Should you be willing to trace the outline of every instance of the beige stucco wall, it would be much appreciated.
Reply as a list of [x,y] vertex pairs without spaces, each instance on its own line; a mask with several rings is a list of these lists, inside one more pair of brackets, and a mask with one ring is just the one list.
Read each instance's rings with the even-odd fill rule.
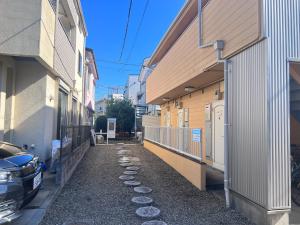
[[171,152],[157,145],[145,140],[144,143],[144,147],[156,155],[172,167],[194,185],[201,190],[205,190],[206,186],[206,179],[205,175],[206,171],[206,165],[204,164],[197,163],[177,154]]
[[[85,39],[84,35],[82,31],[81,32],[79,28],[77,25],[76,32],[76,60],[75,67],[76,65],[75,73],[76,85],[75,87],[77,91],[78,91],[77,96],[79,102],[83,103],[83,78],[85,74],[84,66],[85,60]],[[79,56],[79,52],[81,53],[82,57],[83,69],[82,74],[81,76],[78,72],[78,66],[79,61],[78,60]]]
[[1,29],[0,27],[1,34],[0,37],[0,54],[19,56],[26,56],[35,57],[43,62],[49,67],[53,67],[53,55],[54,51],[53,47],[54,39],[55,18],[54,13],[48,1],[49,0],[28,0],[24,1],[14,0],[0,0]]
[[[2,56],[0,56],[0,140],[4,140],[4,132],[6,132],[10,130],[13,130],[14,124],[14,107],[13,107],[15,100],[14,93],[15,89],[14,91],[15,72],[16,72],[14,60],[10,57]],[[12,74],[12,81],[13,83],[11,88],[13,89],[12,92],[12,96],[11,96],[7,99],[6,91],[7,73],[8,68],[11,68],[13,73]],[[9,109],[6,109],[6,106],[9,106]],[[9,140],[5,139],[7,140],[5,141],[11,141]]]
[[41,18],[40,39],[40,44],[39,55],[42,60],[45,61],[46,64],[52,68],[53,68],[54,58],[54,47],[55,27],[55,15],[53,10],[48,0],[42,0],[41,14]]
[[0,44],[0,53],[11,55],[39,55],[39,36],[40,32],[41,4],[41,0],[28,0],[24,1],[14,0],[1,0],[0,3],[1,27]]
[[23,61],[16,63],[17,72],[16,75],[16,82],[15,111],[15,121],[13,142],[21,146],[35,144],[36,148],[36,153],[44,160],[48,159],[50,155],[51,140],[55,137],[53,135],[54,133],[53,126],[56,113],[54,106],[54,101],[58,99],[50,100],[50,95],[54,95],[55,91],[55,80],[48,71],[37,62],[35,61]]

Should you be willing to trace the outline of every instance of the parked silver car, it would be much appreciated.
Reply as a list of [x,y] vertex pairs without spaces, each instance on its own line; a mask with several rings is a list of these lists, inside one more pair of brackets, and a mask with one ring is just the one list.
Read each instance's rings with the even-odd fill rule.
[[0,224],[6,223],[12,221],[20,216],[19,209],[31,201],[39,191],[42,181],[42,175],[43,177],[41,166],[38,157],[35,156],[24,151],[19,147],[9,143],[4,142],[0,142]]

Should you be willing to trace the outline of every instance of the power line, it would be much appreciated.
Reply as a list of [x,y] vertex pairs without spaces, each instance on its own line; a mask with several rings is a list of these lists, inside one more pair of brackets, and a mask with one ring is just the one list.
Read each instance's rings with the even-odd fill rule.
[[122,69],[115,67],[111,67],[101,66],[101,70],[112,70],[120,72],[125,72],[132,71],[133,72],[139,70],[137,69],[124,69],[126,68]]
[[138,28],[135,34],[135,35],[132,47],[131,47],[130,51],[126,60],[126,63],[131,57],[131,55],[135,47],[137,39],[138,39],[139,33],[141,29],[144,19],[146,13],[148,8],[149,2],[149,0],[147,0],[145,5],[144,8],[142,16],[138,26]]
[[118,61],[104,60],[100,60],[102,59],[98,60],[100,59],[96,60],[96,62],[99,62],[108,63],[121,65],[132,66],[141,67],[142,65],[143,64],[139,64],[127,63]]
[[134,0],[130,0],[129,8],[128,12],[127,21],[125,29],[125,34],[124,36],[123,43],[121,51],[120,58],[119,60],[121,60],[123,55],[123,52],[124,50],[127,37],[128,30],[130,19],[131,14],[132,2]]

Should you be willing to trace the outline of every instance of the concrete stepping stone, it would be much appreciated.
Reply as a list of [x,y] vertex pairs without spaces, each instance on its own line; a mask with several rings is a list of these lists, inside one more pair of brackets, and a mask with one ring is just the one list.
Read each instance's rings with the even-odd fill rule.
[[132,163],[128,160],[119,160],[118,162],[123,164],[124,163]]
[[129,150],[121,150],[117,152],[118,155],[122,155],[131,154],[131,151]]
[[139,172],[135,171],[133,171],[127,170],[123,172],[123,174],[128,175],[135,175]]
[[134,203],[140,205],[147,205],[152,203],[153,201],[153,199],[145,196],[137,196],[139,197],[134,197],[130,200]]
[[129,157],[129,160],[135,162],[140,162],[140,159],[137,157]]
[[121,163],[120,166],[125,167],[133,166],[134,165],[130,162],[128,163]]
[[126,175],[123,175],[119,176],[119,179],[122,180],[133,180],[136,178],[134,176]]
[[133,180],[129,181],[124,181],[124,184],[127,186],[132,186],[132,187],[141,185],[141,182],[140,181],[136,181]]
[[158,208],[151,206],[145,206],[147,207],[142,207],[137,209],[136,212],[137,215],[143,218],[154,218],[159,216],[160,214],[160,210]]
[[147,221],[142,224],[143,225],[166,225],[168,224],[163,221],[155,220],[151,220],[153,221]]
[[118,159],[120,160],[126,160],[130,161],[130,158],[132,158],[127,156],[123,156]]
[[126,170],[136,171],[139,170],[139,167],[135,166],[128,166],[130,167],[126,167]]
[[140,186],[142,187],[135,187],[134,190],[135,192],[143,194],[147,194],[152,192],[152,189],[148,187],[144,186]]
[[142,166],[142,163],[141,162],[137,162],[131,161],[131,164],[135,166]]

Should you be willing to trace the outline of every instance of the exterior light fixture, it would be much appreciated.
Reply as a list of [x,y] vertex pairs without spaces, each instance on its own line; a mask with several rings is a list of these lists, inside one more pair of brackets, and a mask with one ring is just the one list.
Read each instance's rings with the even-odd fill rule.
[[196,89],[196,88],[192,86],[188,86],[184,88],[185,92],[190,92],[188,93],[195,91]]
[[162,100],[166,102],[172,100],[170,98],[166,97],[165,96]]

